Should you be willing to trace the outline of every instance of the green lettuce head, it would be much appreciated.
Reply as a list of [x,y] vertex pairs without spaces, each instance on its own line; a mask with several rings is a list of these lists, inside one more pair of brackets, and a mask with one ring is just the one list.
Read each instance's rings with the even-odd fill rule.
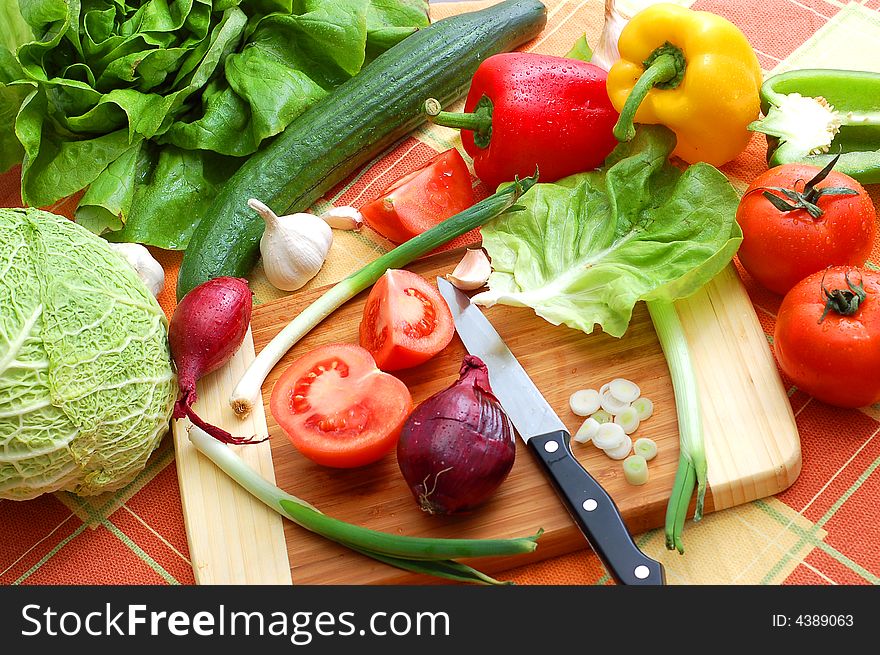
[[167,430],[177,390],[167,340],[167,322],[162,309],[126,261],[98,237],[67,219],[40,210],[0,209],[0,437],[0,498],[25,499],[62,489],[87,496],[119,488],[135,478]]
[[21,194],[26,205],[43,207],[85,189],[76,211],[76,222],[115,241],[141,243],[168,249],[185,249],[198,222],[207,212],[214,196],[246,159],[312,105],[359,72],[371,59],[429,22],[425,0],[19,0],[0,0],[0,172],[21,161]]

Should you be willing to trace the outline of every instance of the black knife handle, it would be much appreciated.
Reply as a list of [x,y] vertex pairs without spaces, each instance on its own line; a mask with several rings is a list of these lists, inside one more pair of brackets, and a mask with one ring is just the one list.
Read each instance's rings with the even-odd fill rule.
[[570,433],[562,430],[530,438],[527,442],[541,461],[555,488],[579,528],[611,574],[618,583],[638,585],[665,585],[665,573],[662,565],[644,554],[634,542],[622,519],[618,509],[609,495],[575,458],[570,450]]

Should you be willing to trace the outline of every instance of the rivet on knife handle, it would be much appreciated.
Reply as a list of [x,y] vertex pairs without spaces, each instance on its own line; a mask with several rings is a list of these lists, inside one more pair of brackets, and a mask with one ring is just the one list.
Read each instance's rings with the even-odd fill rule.
[[528,443],[541,462],[572,517],[592,547],[616,581],[622,584],[645,585],[665,585],[665,573],[661,564],[645,555],[634,542],[622,519],[618,509],[609,495],[575,458],[570,449],[570,434],[564,430],[529,438]]

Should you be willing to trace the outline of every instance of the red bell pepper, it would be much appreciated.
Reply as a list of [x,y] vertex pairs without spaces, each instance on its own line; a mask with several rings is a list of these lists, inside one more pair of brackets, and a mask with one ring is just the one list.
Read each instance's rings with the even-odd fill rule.
[[541,182],[551,182],[569,175],[598,168],[617,143],[612,131],[618,117],[606,91],[606,72],[593,64],[573,59],[533,53],[514,52],[495,55],[485,59],[474,74],[463,113],[442,112],[437,101],[429,98],[425,106],[430,120],[437,124],[461,129],[464,149],[473,158],[475,174],[493,189],[500,183],[529,176],[538,168]]

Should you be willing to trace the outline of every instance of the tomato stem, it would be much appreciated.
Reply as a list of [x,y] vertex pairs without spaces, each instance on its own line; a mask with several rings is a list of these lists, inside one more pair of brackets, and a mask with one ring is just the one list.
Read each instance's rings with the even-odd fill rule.
[[867,295],[864,289],[863,279],[855,286],[850,279],[847,271],[844,276],[849,289],[836,289],[829,291],[824,285],[825,276],[823,275],[821,286],[822,292],[826,299],[825,308],[818,322],[821,324],[829,313],[833,310],[837,315],[850,316],[857,312],[862,302],[866,301]]
[[[803,191],[781,187],[758,187],[752,191],[761,190],[763,196],[781,212],[795,211],[801,209],[806,210],[812,218],[817,219],[825,213],[817,204],[820,197],[838,195],[857,195],[858,191],[848,187],[830,187],[816,188],[816,185],[825,179],[838,161],[840,154],[838,154],[822,169],[804,185]],[[785,198],[770,192],[772,191],[783,194]]]

